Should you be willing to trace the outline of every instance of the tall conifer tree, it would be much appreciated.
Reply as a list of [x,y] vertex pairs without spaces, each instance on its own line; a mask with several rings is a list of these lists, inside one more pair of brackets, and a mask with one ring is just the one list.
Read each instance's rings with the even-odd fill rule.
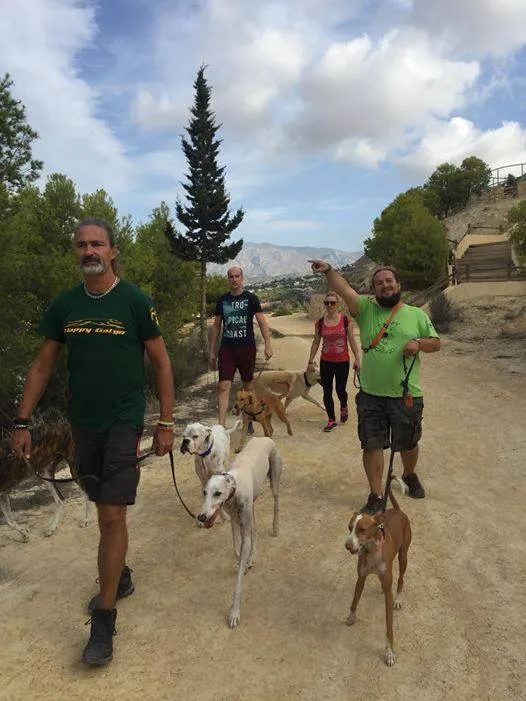
[[208,350],[208,342],[206,324],[206,263],[226,263],[236,257],[243,245],[243,240],[229,244],[225,243],[244,218],[244,211],[239,209],[232,215],[229,210],[230,198],[225,189],[225,168],[219,166],[217,160],[221,142],[216,136],[220,127],[210,106],[211,89],[205,77],[205,66],[201,66],[194,83],[195,97],[187,130],[188,138],[182,137],[182,146],[189,168],[186,182],[182,184],[186,193],[187,205],[178,200],[176,207],[177,220],[185,227],[184,233],[178,233],[169,222],[165,231],[174,253],[183,260],[199,262],[200,268],[200,328],[203,353],[206,357]]

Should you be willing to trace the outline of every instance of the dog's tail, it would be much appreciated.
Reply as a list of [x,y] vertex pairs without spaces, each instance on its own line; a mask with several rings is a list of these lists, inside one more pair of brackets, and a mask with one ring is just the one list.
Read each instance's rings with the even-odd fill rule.
[[237,420],[232,428],[228,429],[226,429],[226,431],[228,434],[232,434],[234,432],[243,425],[241,420]]
[[389,498],[392,504],[394,509],[400,510],[398,503],[394,497],[392,487],[392,482],[396,481],[400,487],[403,495],[407,492],[407,487],[401,478],[395,475],[392,475],[389,484],[388,488],[388,492]]

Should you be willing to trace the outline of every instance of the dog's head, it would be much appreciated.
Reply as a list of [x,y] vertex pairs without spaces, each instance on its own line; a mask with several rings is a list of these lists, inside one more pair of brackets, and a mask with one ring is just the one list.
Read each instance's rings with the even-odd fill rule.
[[197,518],[197,522],[199,526],[207,528],[212,527],[224,503],[233,496],[236,488],[236,483],[235,479],[229,472],[211,476],[203,490],[204,500]]
[[206,450],[212,431],[211,427],[195,422],[187,425],[183,432],[183,436],[180,448],[181,453],[197,454]]
[[246,409],[249,411],[253,410],[254,407],[257,403],[257,398],[254,392],[243,390],[239,390],[236,395],[236,399],[232,410],[235,415],[239,415]]
[[374,516],[368,514],[355,512],[351,517],[348,527],[349,533],[345,545],[346,549],[355,554],[368,544],[373,545],[382,538],[383,528],[383,517],[381,513]]
[[311,386],[315,385],[317,383],[321,385],[321,376],[320,371],[316,363],[314,362],[308,364],[305,373],[308,384]]

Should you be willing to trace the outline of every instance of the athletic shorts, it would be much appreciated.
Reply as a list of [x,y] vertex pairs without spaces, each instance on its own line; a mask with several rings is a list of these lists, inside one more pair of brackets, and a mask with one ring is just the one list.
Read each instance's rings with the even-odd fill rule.
[[89,428],[71,427],[78,461],[79,482],[91,501],[104,504],[131,505],[135,503],[136,493],[140,475],[137,459],[139,444],[142,433],[142,427],[127,425],[116,425],[104,431],[95,431]]
[[245,345],[237,347],[221,347],[219,351],[218,360],[219,381],[226,380],[233,381],[236,370],[239,370],[240,375],[242,382],[249,382],[253,380],[256,356],[256,347],[251,345]]
[[359,390],[355,398],[358,418],[358,434],[363,450],[385,449],[392,448],[394,452],[411,450],[417,445],[422,433],[422,420],[424,403],[422,397],[413,398],[413,406],[408,408],[402,398],[374,396]]

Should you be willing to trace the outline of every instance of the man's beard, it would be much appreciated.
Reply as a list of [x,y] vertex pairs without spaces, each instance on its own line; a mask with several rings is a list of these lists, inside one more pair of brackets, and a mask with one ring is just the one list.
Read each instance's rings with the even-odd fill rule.
[[103,273],[108,269],[108,265],[99,259],[89,259],[82,261],[80,266],[82,272],[86,275],[97,275]]
[[401,290],[389,296],[376,296],[376,299],[379,305],[384,308],[392,308],[400,301],[401,295]]

